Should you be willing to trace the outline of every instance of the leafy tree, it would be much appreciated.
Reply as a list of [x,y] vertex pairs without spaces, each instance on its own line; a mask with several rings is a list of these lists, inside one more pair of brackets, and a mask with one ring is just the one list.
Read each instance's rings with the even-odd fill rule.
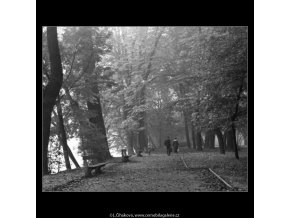
[[63,153],[61,150],[61,146],[59,146],[59,144],[58,140],[54,137],[50,137],[50,145],[48,149],[48,172],[51,173],[57,173],[59,172],[61,167],[63,167],[63,163],[62,159]]
[[69,103],[78,126],[78,133],[81,140],[81,144],[80,148],[84,154],[91,154],[97,157],[96,161],[102,161],[111,157],[107,141],[106,131],[102,114],[102,110],[100,92],[102,88],[102,82],[104,82],[104,68],[98,65],[103,55],[110,50],[110,46],[105,43],[110,34],[106,29],[89,27],[79,27],[77,28],[66,28],[63,37],[63,45],[66,50],[67,64],[67,72],[69,72],[66,83],[64,86],[65,96]]
[[[136,154],[141,157],[141,152],[145,151],[149,143],[155,146],[162,146],[164,138],[168,136],[179,137],[180,141],[185,141],[188,147],[192,147],[201,152],[203,147],[213,150],[216,136],[219,144],[220,153],[224,154],[226,150],[233,150],[237,159],[238,153],[236,137],[239,132],[246,139],[247,133],[247,27],[67,27],[62,29],[63,33],[60,42],[64,80],[60,93],[60,104],[62,109],[64,127],[68,138],[77,137],[81,139],[80,150],[81,154],[92,154],[99,155],[99,161],[110,157],[109,148],[121,149],[127,147],[129,154]],[[47,52],[43,56],[43,86],[48,85],[50,69]],[[54,123],[57,117],[52,116]]]
[[[183,105],[190,104],[192,109],[192,121],[197,129],[210,132],[216,128],[226,129],[231,127],[234,133],[235,126],[245,126],[246,114],[246,95],[245,84],[247,69],[247,64],[246,60],[247,54],[247,29],[243,27],[223,27],[219,28],[215,27],[179,27],[173,29],[171,34],[175,45],[176,57],[172,60],[175,64],[171,67],[173,72],[180,70],[180,73],[174,75],[173,83],[180,83],[186,80],[190,89],[184,93]],[[212,134],[208,134],[205,146],[212,140]],[[234,146],[236,155],[238,157],[236,146]]]

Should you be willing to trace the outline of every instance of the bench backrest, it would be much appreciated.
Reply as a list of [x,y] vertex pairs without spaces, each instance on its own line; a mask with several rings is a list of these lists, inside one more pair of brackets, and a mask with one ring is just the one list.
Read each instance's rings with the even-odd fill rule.
[[83,160],[88,160],[97,159],[100,157],[96,155],[86,155],[88,156],[83,156]]

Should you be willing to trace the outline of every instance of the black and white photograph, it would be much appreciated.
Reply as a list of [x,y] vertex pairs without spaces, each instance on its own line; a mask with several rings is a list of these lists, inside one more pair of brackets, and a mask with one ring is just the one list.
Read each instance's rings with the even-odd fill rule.
[[111,217],[144,217],[175,218],[231,217],[288,218],[290,214],[288,197],[290,193],[289,158],[289,83],[290,79],[289,68],[290,33],[289,22],[289,0],[268,1],[160,2],[107,2],[103,1],[79,2],[43,2],[14,0],[1,2],[1,115],[1,198],[0,217],[30,218],[41,217]]
[[42,192],[248,192],[248,26],[42,26]]

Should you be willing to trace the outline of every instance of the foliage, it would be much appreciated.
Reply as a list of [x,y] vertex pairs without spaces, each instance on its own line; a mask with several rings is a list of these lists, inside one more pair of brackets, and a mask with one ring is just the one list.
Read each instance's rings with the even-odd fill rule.
[[[66,131],[69,138],[81,137],[80,121],[89,123],[88,119],[94,115],[87,107],[87,101],[96,103],[96,97],[100,99],[108,140],[111,147],[123,147],[129,144],[129,133],[139,132],[145,128],[147,136],[152,138],[155,143],[161,145],[167,135],[174,135],[184,139],[184,122],[182,113],[186,112],[195,130],[202,131],[209,129],[219,128],[224,131],[233,123],[242,134],[246,137],[247,121],[247,27],[63,27],[60,39],[60,45],[64,74],[64,81],[63,88],[60,93]],[[43,43],[43,84],[46,84],[49,74],[49,70],[45,43]],[[68,94],[78,104],[81,114],[74,113]],[[53,124],[51,138],[57,133]],[[52,114],[52,122],[57,124],[56,117]],[[145,126],[140,125],[141,119],[145,119]],[[236,115],[232,120],[238,104],[238,111]],[[81,131],[90,131],[89,127]]]
[[63,152],[61,148],[60,143],[57,139],[56,137],[50,137],[49,150],[48,149],[49,163],[49,170],[51,173],[55,173],[59,172],[62,167],[64,167]]

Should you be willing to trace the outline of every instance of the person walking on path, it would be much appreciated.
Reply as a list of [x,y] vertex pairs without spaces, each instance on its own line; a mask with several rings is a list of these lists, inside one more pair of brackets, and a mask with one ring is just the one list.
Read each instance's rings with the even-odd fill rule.
[[173,149],[174,153],[178,153],[179,142],[178,141],[176,137],[175,138],[173,141],[173,142],[172,146],[173,144]]
[[167,149],[167,155],[170,156],[171,150],[172,152],[171,145],[170,138],[168,135],[168,137],[165,141],[164,143]]

